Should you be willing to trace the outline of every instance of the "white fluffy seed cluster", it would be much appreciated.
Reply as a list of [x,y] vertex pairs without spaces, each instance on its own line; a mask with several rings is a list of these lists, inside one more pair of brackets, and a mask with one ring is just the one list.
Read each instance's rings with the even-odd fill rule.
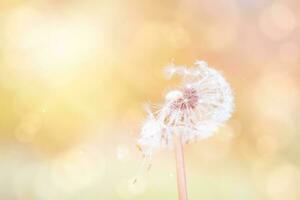
[[176,66],[172,65],[167,67],[166,70],[168,76],[179,75],[182,77],[182,84],[177,88],[167,93],[165,97],[165,102],[159,109],[154,112],[148,111],[148,116],[142,127],[140,136],[138,140],[138,145],[145,155],[150,155],[157,150],[161,148],[169,148],[173,146],[172,142],[174,134],[180,134],[184,142],[195,141],[193,140],[207,138],[213,135],[217,128],[230,118],[234,108],[234,100],[231,88],[222,75],[217,71],[209,67],[205,61],[196,61],[195,67],[187,68],[183,66]]

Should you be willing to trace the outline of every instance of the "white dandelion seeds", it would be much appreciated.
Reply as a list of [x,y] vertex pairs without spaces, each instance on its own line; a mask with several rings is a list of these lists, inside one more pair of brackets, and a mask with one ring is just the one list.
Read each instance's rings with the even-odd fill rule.
[[154,112],[148,111],[148,117],[144,123],[138,141],[138,145],[145,156],[151,155],[157,150],[161,148],[173,148],[173,138],[174,134],[180,134],[182,138],[183,143],[200,139],[211,137],[219,126],[223,124],[230,117],[234,107],[234,98],[230,86],[221,74],[217,71],[209,67],[205,61],[197,61],[194,68],[189,68],[182,66],[175,66],[172,64],[166,68],[166,72],[169,77],[176,75],[180,75],[182,78],[182,84],[177,88],[168,92],[165,97],[165,101],[161,108]]
[[[234,105],[234,100],[230,86],[219,72],[213,69],[208,67],[207,63],[203,61],[197,61],[194,68],[187,68],[183,66],[178,66],[170,65],[166,70],[168,77],[178,75],[182,76],[182,84],[177,88],[168,92],[165,97],[165,101],[161,108],[154,112],[148,111],[148,118],[143,124],[140,136],[138,140],[138,145],[145,157],[143,164],[146,163],[154,152],[161,148],[167,148],[174,147],[175,154],[176,158],[177,180],[179,196],[180,200],[188,200],[183,148],[183,144],[196,139],[204,139],[212,136],[218,127],[230,118]],[[137,179],[133,179],[135,184]]]

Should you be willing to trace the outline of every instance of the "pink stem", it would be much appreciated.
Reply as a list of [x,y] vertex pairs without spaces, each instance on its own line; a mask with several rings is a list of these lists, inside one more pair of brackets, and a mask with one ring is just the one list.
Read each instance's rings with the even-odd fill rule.
[[179,196],[179,200],[188,200],[187,189],[186,178],[185,169],[185,165],[184,156],[182,139],[180,135],[176,134],[174,134],[174,145],[176,161],[177,177],[177,184]]

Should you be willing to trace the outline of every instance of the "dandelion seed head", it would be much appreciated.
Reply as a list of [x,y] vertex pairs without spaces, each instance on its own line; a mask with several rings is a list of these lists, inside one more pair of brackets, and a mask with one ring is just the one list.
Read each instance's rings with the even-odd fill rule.
[[168,92],[165,97],[165,101],[155,113],[149,113],[147,119],[143,125],[138,143],[144,154],[151,154],[155,151],[161,148],[168,148],[172,147],[172,139],[174,134],[181,134],[184,142],[195,141],[193,140],[207,138],[212,136],[218,127],[230,118],[232,112],[234,107],[234,98],[230,86],[219,72],[209,67],[207,63],[203,61],[196,61],[195,67],[189,68],[181,66],[169,65],[167,71],[170,77],[177,75],[182,77],[182,84],[177,88]]
[[188,87],[183,89],[183,95],[180,97],[176,99],[171,103],[171,107],[169,107],[173,110],[177,110],[182,111],[190,109],[194,109],[197,105],[199,97],[198,96],[197,92],[194,88],[190,88]]
[[173,90],[169,92],[168,92],[165,97],[166,101],[173,101],[182,97],[183,97],[183,93],[181,91],[177,90]]

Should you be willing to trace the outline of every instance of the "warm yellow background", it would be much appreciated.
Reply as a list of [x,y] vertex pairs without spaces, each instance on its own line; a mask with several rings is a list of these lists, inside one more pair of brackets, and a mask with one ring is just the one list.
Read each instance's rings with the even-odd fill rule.
[[203,59],[222,72],[235,91],[236,109],[232,119],[220,129],[215,137],[185,146],[190,200],[300,200],[300,194],[300,103],[300,48],[299,44],[300,2],[296,0],[273,1],[269,0],[68,0],[0,0],[0,200],[60,200],[177,199],[176,176],[172,151],[162,151],[152,157],[152,170],[142,174],[135,185],[131,185],[131,180],[136,173],[142,160],[141,154],[134,144],[145,116],[144,103],[149,101],[157,103],[162,101],[164,92],[172,86],[164,78],[162,71],[164,66],[172,61],[178,64],[192,65],[197,59]]

